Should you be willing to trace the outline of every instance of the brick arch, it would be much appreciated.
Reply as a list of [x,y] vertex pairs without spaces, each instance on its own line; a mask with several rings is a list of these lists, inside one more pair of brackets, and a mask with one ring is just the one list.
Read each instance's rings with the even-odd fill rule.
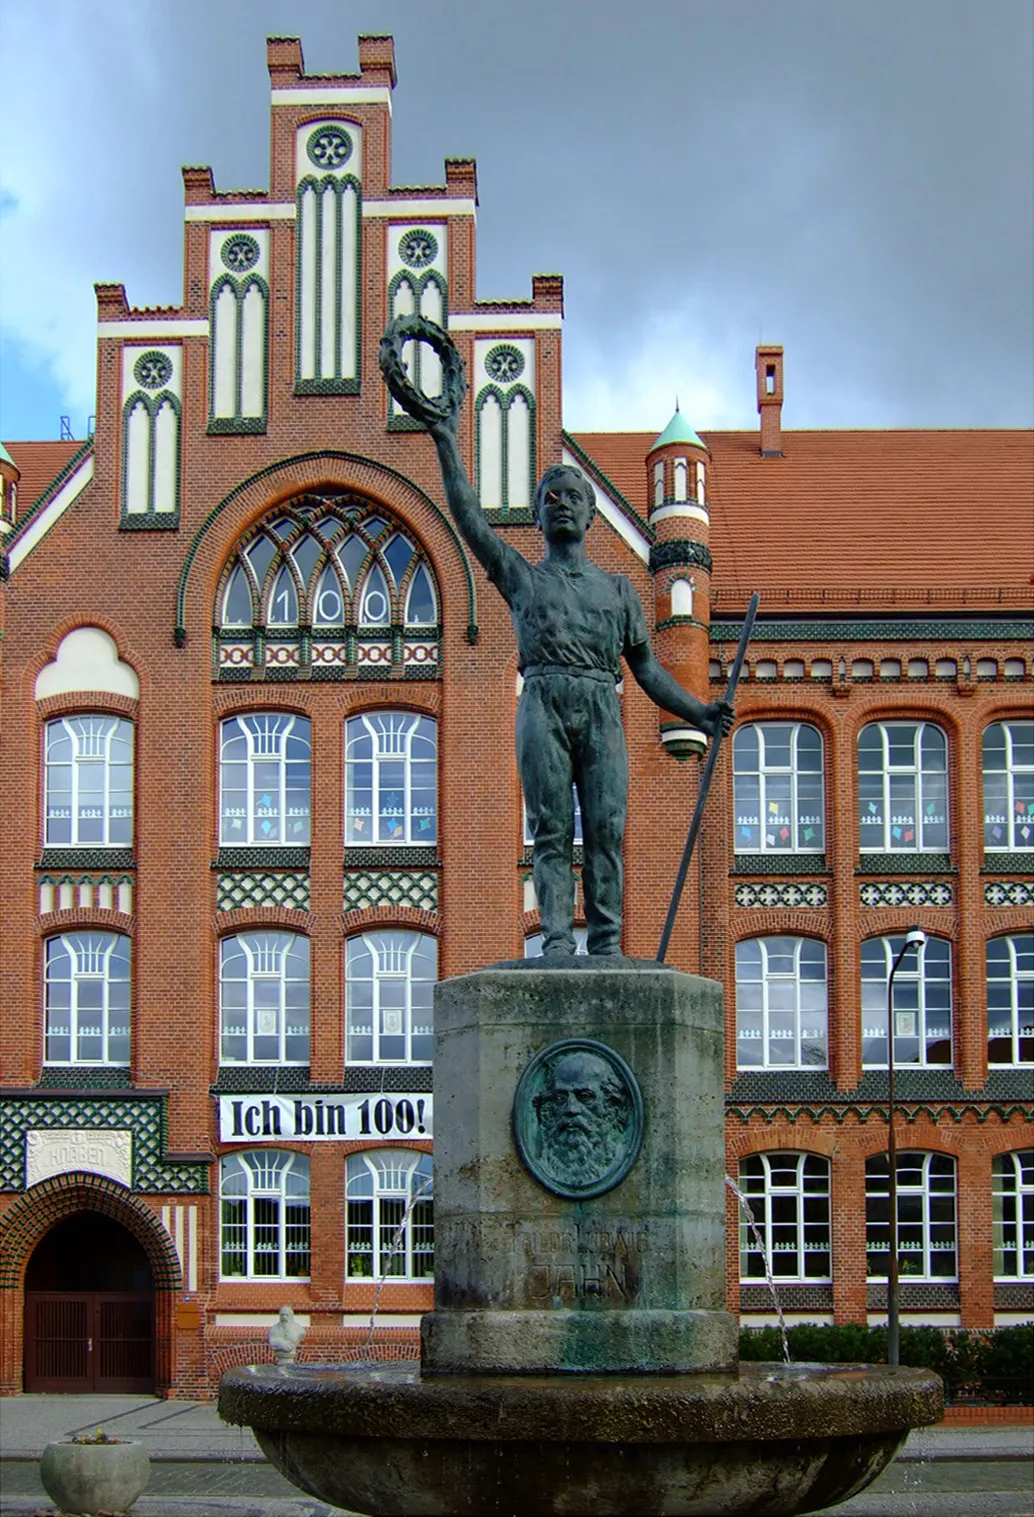
[[49,1178],[29,1188],[0,1220],[0,1290],[18,1289],[34,1248],[55,1223],[80,1211],[95,1211],[121,1224],[138,1240],[147,1255],[156,1292],[178,1292],[183,1288],[182,1272],[173,1243],[153,1211],[115,1180],[90,1173],[74,1171]]
[[[318,488],[317,481],[351,490],[388,509],[419,532],[418,516],[450,543],[467,592],[468,610],[467,640],[474,644],[478,637],[477,592],[470,557],[452,521],[425,491],[397,470],[362,455],[327,449],[294,456],[269,465],[239,484],[214,507],[196,533],[185,555],[177,592],[174,640],[177,647],[185,647],[187,636],[187,601],[190,582],[195,569],[213,595],[229,542],[268,511],[297,494]],[[441,569],[435,566],[440,587],[443,579]]]

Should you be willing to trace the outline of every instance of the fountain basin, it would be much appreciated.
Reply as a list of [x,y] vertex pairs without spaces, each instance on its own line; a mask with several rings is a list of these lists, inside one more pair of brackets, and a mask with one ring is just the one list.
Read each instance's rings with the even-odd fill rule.
[[746,1364],[731,1372],[665,1376],[422,1375],[416,1366],[253,1366],[224,1373],[219,1392],[219,1413],[227,1422],[250,1425],[268,1458],[289,1480],[319,1499],[363,1514],[447,1514],[493,1517],[665,1514],[669,1517],[750,1514],[778,1517],[821,1510],[862,1490],[886,1467],[912,1427],[938,1422],[944,1412],[941,1382],[934,1372],[900,1367]]

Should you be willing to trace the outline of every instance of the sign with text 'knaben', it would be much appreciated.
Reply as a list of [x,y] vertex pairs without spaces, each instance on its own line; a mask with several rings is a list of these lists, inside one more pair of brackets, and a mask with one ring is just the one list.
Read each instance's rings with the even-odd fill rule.
[[272,1139],[409,1141],[433,1137],[433,1097],[428,1094],[395,1093],[317,1096],[253,1095],[219,1097],[221,1141],[268,1141]]

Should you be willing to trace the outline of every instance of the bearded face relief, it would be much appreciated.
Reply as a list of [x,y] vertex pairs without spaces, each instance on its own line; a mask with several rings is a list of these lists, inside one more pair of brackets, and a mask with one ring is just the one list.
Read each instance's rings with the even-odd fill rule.
[[553,1193],[573,1199],[601,1195],[619,1184],[636,1160],[642,1137],[642,1100],[634,1074],[622,1058],[607,1046],[589,1039],[565,1039],[543,1050],[530,1062],[519,1083],[514,1102],[514,1136],[521,1158],[535,1179]]

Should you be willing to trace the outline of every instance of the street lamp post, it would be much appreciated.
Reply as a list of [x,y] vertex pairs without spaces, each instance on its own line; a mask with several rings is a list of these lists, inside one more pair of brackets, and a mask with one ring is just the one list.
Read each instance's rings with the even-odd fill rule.
[[887,995],[888,1057],[888,1143],[890,1228],[887,1291],[888,1324],[887,1361],[889,1365],[898,1365],[900,1348],[898,1231],[897,1156],[895,1120],[895,1078],[893,988],[895,976],[907,953],[913,948],[919,949],[926,943],[926,934],[918,927],[910,927],[906,933],[904,942],[894,961],[889,974]]

